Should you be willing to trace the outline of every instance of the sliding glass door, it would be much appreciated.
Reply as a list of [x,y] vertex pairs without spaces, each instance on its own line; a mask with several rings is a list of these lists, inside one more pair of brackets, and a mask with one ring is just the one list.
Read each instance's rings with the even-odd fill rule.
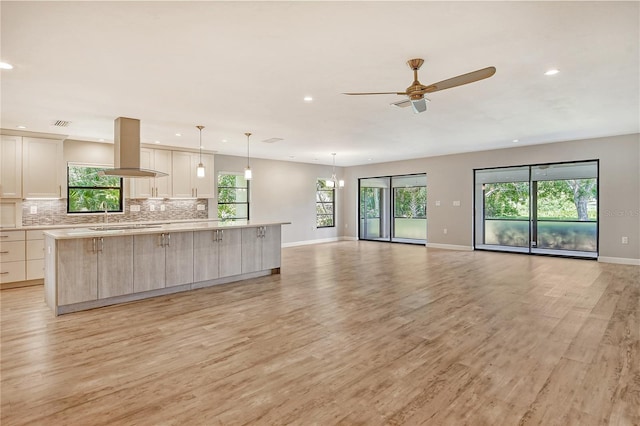
[[481,249],[587,257],[597,257],[597,233],[598,165],[596,161],[475,170],[475,247]]
[[359,238],[368,240],[415,243],[423,244],[426,240],[426,174],[390,176],[383,177],[365,178],[359,180]]

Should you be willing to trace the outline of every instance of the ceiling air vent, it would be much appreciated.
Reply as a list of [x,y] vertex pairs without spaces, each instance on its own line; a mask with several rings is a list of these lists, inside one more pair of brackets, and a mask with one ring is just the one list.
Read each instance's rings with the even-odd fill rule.
[[283,138],[273,137],[275,138],[271,138],[263,140],[262,141],[262,142],[267,143],[275,143],[283,140]]
[[71,124],[70,123],[69,121],[62,120],[58,120],[53,123],[53,126],[60,127],[67,127]]

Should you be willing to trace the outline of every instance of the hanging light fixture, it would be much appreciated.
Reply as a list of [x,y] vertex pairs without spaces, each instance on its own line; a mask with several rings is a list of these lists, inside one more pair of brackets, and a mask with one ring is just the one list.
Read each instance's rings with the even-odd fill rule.
[[248,132],[244,134],[247,136],[247,166],[245,170],[244,176],[246,180],[251,180],[252,178],[252,172],[250,166],[249,145],[249,137],[250,137],[252,133]]
[[332,188],[334,187],[343,188],[345,184],[344,180],[338,180],[336,175],[335,166],[335,159],[336,153],[330,153],[333,157],[333,171],[332,176],[330,180],[326,180],[325,182],[327,186]]
[[202,137],[201,139],[202,130],[204,126],[199,125],[195,128],[199,129],[200,135],[200,140],[199,151],[200,149],[199,160],[200,160],[196,170],[197,172],[197,177],[200,178],[204,178],[205,176],[205,168],[202,162]]

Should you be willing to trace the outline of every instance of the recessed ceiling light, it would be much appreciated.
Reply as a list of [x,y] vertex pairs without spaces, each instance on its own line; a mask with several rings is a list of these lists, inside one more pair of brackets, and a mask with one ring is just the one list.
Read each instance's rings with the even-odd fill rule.
[[19,126],[16,126],[16,128],[21,129],[26,129],[26,126],[21,125],[17,125]]
[[519,142],[519,139],[513,139],[512,142],[515,143]]
[[182,136],[181,133],[176,133],[175,136],[181,137]]
[[557,69],[548,69],[544,74],[548,76],[554,75],[559,73],[559,70]]
[[295,159],[297,157],[293,156],[290,156],[287,158],[291,159]]
[[0,69],[4,69],[8,70],[13,69],[13,66],[11,64],[4,62],[0,62]]
[[229,142],[225,139],[222,139],[223,144],[224,143],[225,143]]
[[100,137],[99,142],[104,142],[105,141],[102,137],[101,139]]
[[372,158],[369,158],[366,160],[371,161],[372,161]]
[[306,96],[302,99],[306,102],[312,102],[313,100],[314,99],[310,96]]
[[153,142],[156,144],[160,144],[160,141],[157,140]]

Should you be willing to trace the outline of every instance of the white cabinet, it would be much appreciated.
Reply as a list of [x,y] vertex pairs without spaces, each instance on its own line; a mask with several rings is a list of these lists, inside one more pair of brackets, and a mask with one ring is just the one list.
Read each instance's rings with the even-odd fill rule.
[[168,150],[161,150],[145,148],[141,148],[140,157],[140,167],[146,169],[158,171],[169,174],[166,176],[154,178],[142,179],[138,178],[130,180],[131,190],[131,198],[167,198],[171,197],[172,152]]
[[22,137],[23,153],[23,194],[24,198],[61,198],[63,195],[63,172],[64,168],[63,161],[63,145],[61,140]]
[[242,230],[242,273],[247,273],[272,269],[279,268],[281,260],[281,237],[280,226],[260,226],[256,228],[246,228]]
[[25,235],[24,231],[2,231],[0,234],[0,283],[7,283],[25,280]]
[[44,235],[42,231],[36,230],[26,231],[26,280],[44,279]]
[[121,236],[119,237],[101,237],[59,240],[57,244],[57,258],[65,260],[57,262],[57,282],[65,284],[58,286],[58,306],[101,299],[131,293],[133,289],[133,236]]
[[178,198],[214,198],[214,156],[210,154],[202,154],[202,162],[205,168],[205,177],[199,178],[196,174],[196,170],[200,161],[200,157],[199,153],[195,153],[178,151],[172,151],[172,196]]
[[194,281],[198,282],[242,274],[242,229],[220,229],[194,232]]
[[156,234],[134,235],[134,265],[133,292],[140,292],[185,284],[193,282],[193,232],[174,232]]
[[16,136],[8,136],[2,135],[0,141],[0,198],[22,198],[22,137]]

